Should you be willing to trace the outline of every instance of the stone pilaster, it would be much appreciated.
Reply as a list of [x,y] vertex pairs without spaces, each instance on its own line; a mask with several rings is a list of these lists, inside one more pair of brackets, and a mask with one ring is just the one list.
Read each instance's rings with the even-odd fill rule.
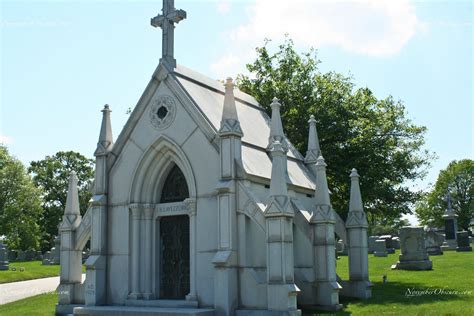
[[238,118],[233,91],[234,85],[231,78],[227,78],[225,84],[225,93],[222,117],[220,129],[218,133],[220,150],[220,180],[217,186],[217,223],[218,237],[217,235],[218,249],[212,261],[215,267],[215,309],[217,315],[233,315],[235,310],[238,305],[237,250],[237,202],[236,197],[237,165],[241,163],[241,138],[243,135]]
[[316,179],[315,208],[310,223],[312,227],[313,237],[316,296],[315,301],[321,309],[330,310],[339,310],[342,306],[339,302],[339,292],[341,288],[337,281],[336,273],[335,242],[335,218],[330,201],[326,175],[326,165],[322,156],[320,156],[315,166],[316,172]]
[[154,205],[150,204],[144,204],[143,217],[145,226],[144,255],[144,263],[145,268],[144,271],[145,275],[144,288],[143,298],[148,300],[153,298],[152,284],[152,280],[151,276],[153,275],[152,270],[152,241],[153,237],[152,235],[153,227],[153,223]]
[[186,296],[186,300],[191,301],[197,301],[196,282],[197,273],[196,260],[196,216],[196,200],[193,198],[187,198],[184,202],[187,206],[189,216],[190,228],[190,237],[191,235],[190,244],[190,293]]
[[65,212],[59,227],[61,241],[60,248],[60,283],[58,289],[58,305],[67,305],[79,303],[81,297],[82,269],[82,249],[77,249],[76,242],[75,233],[81,222],[82,218],[80,214],[79,201],[77,186],[78,179],[74,170],[70,176]]
[[346,222],[348,241],[349,271],[349,282],[343,282],[343,287],[342,294],[346,296],[365,299],[371,297],[371,284],[369,280],[368,267],[368,248],[367,231],[368,225],[362,202],[359,183],[359,176],[356,169],[353,169],[350,175],[351,181],[350,203],[348,216]]
[[142,294],[140,290],[140,254],[140,221],[142,217],[143,209],[142,205],[137,204],[130,205],[132,225],[131,252],[131,290],[129,295],[129,299],[138,299],[142,297]]
[[96,160],[94,191],[91,204],[91,250],[90,255],[85,264],[86,268],[85,305],[101,305],[106,304],[106,272],[107,250],[107,226],[108,200],[107,196],[108,192],[108,181],[107,158],[113,147],[113,141],[110,116],[111,110],[107,104],[102,111],[103,114],[99,139],[97,144],[97,148],[94,153]]

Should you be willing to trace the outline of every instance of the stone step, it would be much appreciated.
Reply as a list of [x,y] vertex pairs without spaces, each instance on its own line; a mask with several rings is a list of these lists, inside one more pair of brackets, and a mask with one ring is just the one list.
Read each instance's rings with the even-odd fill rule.
[[142,316],[214,316],[214,309],[192,308],[169,308],[147,307],[125,306],[82,306],[74,308],[74,315],[86,315],[103,316],[107,315],[122,316],[131,316],[135,315]]

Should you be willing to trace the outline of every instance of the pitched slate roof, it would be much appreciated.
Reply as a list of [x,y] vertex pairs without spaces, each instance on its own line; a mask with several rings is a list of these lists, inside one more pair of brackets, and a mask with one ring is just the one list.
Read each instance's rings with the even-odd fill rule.
[[[271,160],[267,154],[266,149],[270,132],[270,119],[263,109],[253,97],[235,88],[234,93],[237,111],[241,127],[244,134],[242,141],[242,157],[244,170],[247,174],[266,179],[270,179],[271,171]],[[174,70],[173,74],[184,89],[185,89],[196,105],[207,119],[215,131],[219,129],[223,109],[225,89],[222,83],[207,77],[183,66],[179,65]],[[288,183],[300,187],[313,190],[315,189],[314,181],[310,172],[303,163],[304,157],[288,142],[289,146],[288,157]]]

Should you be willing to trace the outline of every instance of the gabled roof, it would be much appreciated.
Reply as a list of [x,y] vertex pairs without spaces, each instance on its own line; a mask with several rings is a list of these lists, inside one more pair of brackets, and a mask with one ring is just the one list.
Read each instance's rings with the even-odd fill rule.
[[[271,171],[271,160],[267,154],[266,149],[270,132],[270,119],[263,109],[253,97],[241,91],[236,88],[234,92],[236,107],[241,127],[244,134],[242,141],[242,154],[243,166],[246,173],[264,179],[270,179]],[[174,70],[173,74],[182,87],[183,87],[210,123],[216,132],[219,128],[223,110],[224,98],[225,92],[223,84],[220,82],[209,78],[185,67],[178,65]],[[303,162],[304,158],[294,147],[287,139],[289,145],[288,158],[288,184],[312,190],[315,188],[311,173],[306,167]]]

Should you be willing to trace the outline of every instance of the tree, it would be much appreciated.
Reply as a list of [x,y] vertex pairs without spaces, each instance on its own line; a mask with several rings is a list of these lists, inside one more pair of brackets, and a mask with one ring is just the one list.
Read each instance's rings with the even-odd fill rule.
[[93,170],[94,164],[93,160],[87,158],[79,153],[72,151],[61,151],[52,156],[47,156],[42,160],[32,162],[28,170],[33,176],[33,180],[36,185],[42,189],[44,201],[42,205],[44,211],[43,216],[40,220],[42,231],[42,250],[48,250],[53,244],[54,238],[58,233],[58,225],[62,218],[64,212],[66,201],[69,175],[71,171],[75,171],[79,180],[78,186],[81,214],[85,213],[87,209],[89,201],[92,195],[90,191],[92,184],[94,175]]
[[440,171],[439,175],[435,184],[431,191],[425,195],[423,199],[416,205],[416,212],[421,224],[439,227],[443,227],[444,223],[442,216],[447,206],[447,194],[449,189],[452,200],[452,206],[458,217],[458,225],[459,229],[468,231],[470,221],[474,216],[474,161],[469,159],[462,160],[450,162],[446,169]]
[[0,236],[5,235],[7,246],[11,249],[15,249],[26,250],[31,249],[35,250],[39,248],[40,234],[40,228],[36,220],[41,217],[42,212],[41,203],[41,191],[35,187],[25,168],[21,162],[9,154],[8,149],[4,146],[0,144]]
[[425,175],[431,156],[428,151],[423,150],[425,127],[415,125],[407,117],[402,101],[396,101],[391,96],[378,100],[369,88],[356,88],[350,78],[334,72],[322,73],[318,70],[318,62],[314,49],[300,56],[294,49],[293,42],[288,38],[275,54],[271,54],[267,48],[268,40],[264,46],[256,49],[258,56],[254,63],[246,65],[252,77],[244,75],[237,76],[237,84],[241,90],[254,96],[270,115],[272,97],[280,98],[283,124],[287,136],[300,152],[305,153],[307,145],[308,126],[307,122],[310,114],[315,114],[322,152],[328,166],[328,176],[332,194],[331,200],[334,208],[344,219],[347,214],[350,182],[348,176],[352,168],[356,167],[361,175],[361,188],[369,222],[386,224],[392,222],[402,214],[411,213],[410,206],[419,198],[420,192],[410,191],[405,181],[421,178]]

